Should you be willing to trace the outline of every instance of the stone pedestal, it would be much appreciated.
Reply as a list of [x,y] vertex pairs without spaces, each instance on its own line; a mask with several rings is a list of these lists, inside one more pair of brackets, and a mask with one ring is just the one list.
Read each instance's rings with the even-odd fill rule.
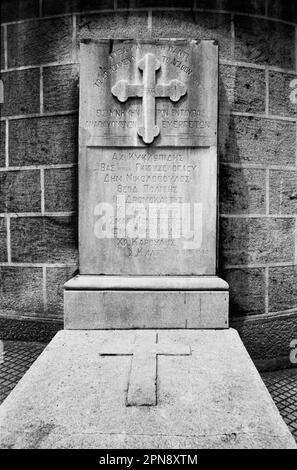
[[159,328],[228,328],[228,307],[229,303],[228,284],[217,276],[167,276],[140,276],[136,277],[83,275],[79,275],[66,283],[64,292],[65,306],[65,313],[64,320],[66,329],[104,329]]
[[231,330],[188,330],[60,331],[0,407],[0,444],[1,448],[50,449],[65,448],[124,449],[145,448],[158,449],[194,449],[233,448],[296,449],[296,445],[236,332]]

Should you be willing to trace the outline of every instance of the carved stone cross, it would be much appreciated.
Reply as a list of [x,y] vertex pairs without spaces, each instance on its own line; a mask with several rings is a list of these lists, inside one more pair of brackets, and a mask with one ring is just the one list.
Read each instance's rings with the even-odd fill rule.
[[132,356],[130,376],[129,378],[126,401],[126,406],[139,406],[148,405],[152,406],[157,405],[157,356],[162,355],[191,355],[191,350],[189,346],[167,341],[158,342],[158,337],[156,333],[151,331],[146,332],[142,331],[141,336],[137,337],[134,343],[120,342],[113,343],[109,342],[101,347],[100,356],[114,356],[118,355],[125,356]]
[[138,62],[138,68],[143,71],[143,84],[130,84],[125,80],[118,81],[112,88],[111,92],[120,102],[124,102],[130,97],[141,97],[143,106],[143,119],[142,126],[138,129],[138,133],[142,138],[145,143],[149,144],[159,135],[160,130],[155,121],[155,98],[170,98],[171,101],[176,102],[184,95],[186,94],[187,88],[181,81],[174,79],[166,84],[156,84],[156,72],[161,66],[157,58],[152,53],[148,53]]

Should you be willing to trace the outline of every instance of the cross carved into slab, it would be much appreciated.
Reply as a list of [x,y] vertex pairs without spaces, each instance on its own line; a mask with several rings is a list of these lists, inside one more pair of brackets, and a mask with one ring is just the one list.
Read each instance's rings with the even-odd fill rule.
[[157,357],[160,355],[170,356],[185,355],[191,355],[191,351],[190,346],[181,344],[171,341],[158,341],[158,334],[154,332],[143,332],[136,339],[134,343],[112,342],[109,341],[106,345],[102,345],[100,353],[101,356],[132,356],[130,374],[128,384],[126,400],[126,406],[141,406],[146,405],[153,406],[157,406]]
[[148,144],[152,142],[159,135],[160,130],[155,121],[155,98],[170,98],[171,101],[176,102],[187,92],[187,88],[180,80],[174,79],[168,83],[162,84],[163,83],[156,84],[156,72],[160,69],[161,65],[158,59],[152,53],[148,53],[138,62],[138,68],[143,71],[143,81],[142,85],[138,84],[130,84],[125,80],[118,81],[112,88],[111,92],[120,102],[124,102],[131,97],[142,97],[143,119],[142,125],[138,130],[138,135],[142,137],[143,141]]

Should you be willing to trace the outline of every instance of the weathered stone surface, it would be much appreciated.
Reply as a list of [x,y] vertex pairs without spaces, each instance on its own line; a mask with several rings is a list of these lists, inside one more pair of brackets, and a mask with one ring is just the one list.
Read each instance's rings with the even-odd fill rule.
[[24,314],[25,311],[27,315],[35,316],[38,312],[43,311],[43,291],[42,268],[32,267],[0,266],[0,292],[1,314],[12,315],[16,317]]
[[269,269],[269,310],[273,312],[295,308],[297,307],[297,266],[287,266],[283,267],[275,267]]
[[270,16],[292,22],[297,22],[297,5],[294,1],[288,0],[270,0],[268,3],[268,16]]
[[6,138],[6,123],[3,121],[1,121],[0,124],[0,167],[5,166],[5,162],[6,158],[5,154]]
[[34,118],[10,121],[9,126],[9,155],[10,165],[14,166],[39,164],[72,163],[77,161],[77,115],[71,115],[69,116],[61,116]]
[[76,266],[68,267],[46,267],[46,288],[47,310],[47,315],[51,318],[56,318],[63,319],[63,286],[65,282],[71,278],[74,274],[76,270]]
[[78,40],[87,39],[110,38],[142,38],[148,36],[147,19],[147,13],[143,12],[133,12],[132,16],[129,12],[122,12],[120,13],[108,13],[92,14],[88,15],[82,14],[78,26]]
[[3,262],[7,262],[7,233],[6,226],[7,228],[6,220],[4,217],[0,217],[0,261]]
[[221,165],[220,173],[219,177],[220,211],[221,214],[241,214],[245,213],[256,214],[265,214],[265,182],[266,174],[265,170],[235,168],[225,165]]
[[[46,63],[53,62],[70,61],[72,54],[72,28],[71,17],[65,17],[46,20],[39,20],[9,25],[7,30],[8,44],[8,66],[13,67]],[[24,43],[27,46],[24,48]]]
[[11,239],[12,261],[17,262],[71,262],[76,261],[77,251],[77,236],[76,217],[29,217],[11,218]]
[[16,171],[0,172],[0,212],[32,212],[36,211],[40,213],[41,205],[40,172],[38,170],[34,171]]
[[278,66],[287,69],[294,70],[295,54],[294,38],[295,30],[293,26],[277,22],[243,16],[235,16],[235,59],[241,61]]
[[256,113],[265,113],[265,72],[262,70],[258,70],[246,67],[236,67],[224,65],[220,65],[220,88],[224,88],[220,91],[220,95],[225,94],[227,97],[229,109],[234,111]]
[[160,11],[162,12],[153,11],[152,17],[153,25],[153,37],[158,38],[163,37],[167,38],[171,37],[175,38],[178,37],[185,38],[206,39],[218,41],[221,58],[230,58],[231,52],[230,46],[231,36],[231,16],[227,14],[217,14],[196,12],[174,11]]
[[21,70],[10,72],[1,73],[1,78],[3,81],[5,93],[5,98],[4,102],[1,106],[1,116],[21,115],[25,114],[38,113],[40,109],[40,80],[39,69],[28,69],[26,70]]
[[269,206],[271,214],[297,214],[297,171],[284,171],[270,170],[270,202]]
[[265,274],[263,268],[243,268],[241,269],[233,269],[227,270],[222,273],[222,277],[227,281],[230,287],[230,312],[231,316],[262,314],[265,313]]
[[[157,382],[157,406],[125,406],[125,396],[131,361],[129,356],[100,357],[99,353],[103,345],[112,344],[124,345],[134,341],[136,333],[130,330],[124,332],[106,331],[95,332],[71,331],[60,332],[42,354],[5,401],[0,408],[1,436],[1,448],[20,448],[186,448],[297,448],[294,441],[235,331],[183,331],[157,330],[159,344],[164,342],[189,345],[192,355],[180,356],[159,355],[158,359]],[[138,331],[138,335],[147,333]]]
[[285,122],[276,120],[237,116],[224,117],[230,125],[225,127],[221,128],[219,140],[221,158],[221,162],[248,163],[286,165],[295,165],[296,133],[296,124],[292,122]]
[[294,218],[275,219],[271,218],[222,218],[220,222],[220,237],[221,261],[223,264],[234,265],[252,263],[275,262],[293,261],[294,257],[295,243],[295,222]]
[[51,212],[62,211],[77,211],[77,196],[78,192],[77,169],[75,168],[54,168],[45,170],[44,174],[45,194],[45,211]]
[[297,104],[293,104],[290,98],[290,95],[293,89],[290,86],[290,82],[297,79],[297,76],[292,74],[287,74],[279,72],[269,72],[269,113],[271,114],[285,116],[297,116],[296,105]]
[[43,71],[43,84],[44,90],[43,94],[44,106],[44,111],[47,112],[74,110],[78,109],[78,65],[66,65],[64,66],[45,67]]
[[20,20],[30,18],[39,17],[39,0],[1,0],[1,23]]

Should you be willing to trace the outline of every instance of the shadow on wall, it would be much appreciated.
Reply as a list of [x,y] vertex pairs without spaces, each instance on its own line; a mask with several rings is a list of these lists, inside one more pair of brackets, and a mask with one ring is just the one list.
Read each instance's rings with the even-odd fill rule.
[[[264,268],[248,268],[243,265],[249,261],[250,253],[252,249],[255,227],[248,223],[253,219],[246,219],[245,230],[239,232],[241,227],[237,225],[237,219],[229,216],[247,214],[250,209],[251,192],[254,193],[252,197],[254,204],[261,208],[265,203],[265,196],[263,192],[263,184],[265,188],[265,178],[262,185],[254,181],[251,185],[249,170],[242,169],[239,165],[235,167],[231,163],[240,163],[240,152],[237,143],[235,116],[231,113],[235,98],[237,79],[235,71],[226,89],[222,76],[222,67],[220,67],[219,80],[219,127],[218,132],[219,180],[219,241],[218,248],[219,274],[230,284],[230,316],[244,316],[254,314],[260,314],[265,312],[264,285]],[[243,264],[242,268],[237,266]]]

